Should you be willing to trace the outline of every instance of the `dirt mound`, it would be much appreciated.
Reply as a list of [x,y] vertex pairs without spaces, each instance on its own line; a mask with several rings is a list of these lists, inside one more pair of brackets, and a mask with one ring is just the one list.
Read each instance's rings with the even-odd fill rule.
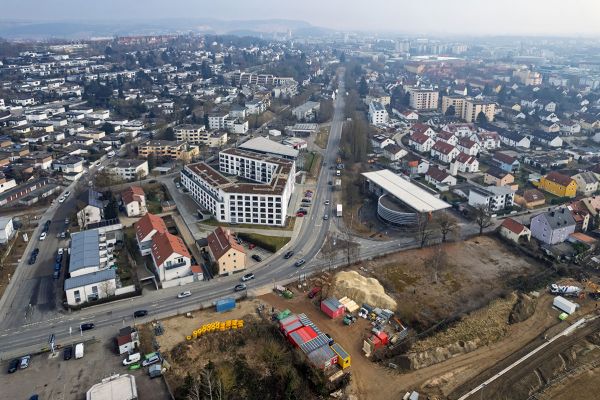
[[536,305],[536,300],[526,294],[520,293],[516,302],[509,316],[509,324],[512,324],[522,322],[532,316],[535,311]]
[[508,317],[516,300],[516,296],[512,295],[505,299],[501,299],[491,302],[489,306],[471,313],[453,326],[426,339],[416,342],[412,347],[410,352],[402,357],[410,364],[410,369],[418,369],[442,362],[457,355],[471,352],[482,346],[495,342],[505,335],[508,330]]
[[385,293],[384,289],[377,279],[364,277],[355,271],[342,271],[335,276],[333,294],[339,298],[346,296],[350,298],[359,304],[367,303],[373,306],[394,310],[396,307],[396,301]]

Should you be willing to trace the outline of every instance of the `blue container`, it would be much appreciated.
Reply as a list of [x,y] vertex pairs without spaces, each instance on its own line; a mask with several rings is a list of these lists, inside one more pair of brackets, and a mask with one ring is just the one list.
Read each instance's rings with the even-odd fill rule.
[[235,308],[235,298],[224,298],[226,299],[221,299],[216,302],[216,310],[217,312],[221,312],[228,311]]

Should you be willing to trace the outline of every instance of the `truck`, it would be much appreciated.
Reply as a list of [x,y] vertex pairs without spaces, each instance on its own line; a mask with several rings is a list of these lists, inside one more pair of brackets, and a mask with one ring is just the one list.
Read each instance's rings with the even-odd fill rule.
[[75,347],[75,359],[78,359],[83,358],[84,354],[84,344],[82,343],[77,343]]
[[565,285],[551,284],[550,287],[550,293],[554,295],[568,296],[573,297],[578,297],[582,289],[576,286],[569,286]]
[[571,314],[575,312],[578,306],[577,304],[570,301],[561,296],[556,296],[553,301],[553,306],[562,311],[568,314]]
[[155,365],[151,365],[148,370],[148,374],[152,380],[152,378],[160,377],[162,374],[162,365],[160,364],[153,364]]
[[338,217],[342,217],[342,213],[343,207],[342,209],[342,204],[337,204],[336,209],[336,216]]

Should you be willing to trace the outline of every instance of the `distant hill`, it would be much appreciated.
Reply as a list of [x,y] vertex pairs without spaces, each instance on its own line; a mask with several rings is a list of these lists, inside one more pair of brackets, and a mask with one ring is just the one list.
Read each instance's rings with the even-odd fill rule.
[[87,22],[59,21],[54,22],[42,21],[18,21],[0,20],[0,37],[8,39],[42,39],[51,38],[74,39],[84,39],[93,37],[137,35],[170,34],[190,32],[221,34],[230,34],[242,36],[251,35],[263,35],[284,34],[290,32],[303,35],[323,32],[323,28],[315,27],[304,21],[277,19],[263,20],[237,20],[227,21],[212,19],[191,19],[169,19],[149,21]]

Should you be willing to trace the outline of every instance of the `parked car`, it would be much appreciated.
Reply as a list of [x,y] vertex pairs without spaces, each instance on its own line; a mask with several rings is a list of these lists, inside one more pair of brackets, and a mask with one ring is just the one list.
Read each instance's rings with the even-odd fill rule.
[[146,310],[138,310],[134,312],[134,317],[138,318],[146,316],[148,313],[148,311]]
[[59,203],[63,203],[65,200],[65,198],[63,197],[61,197],[58,199]]
[[27,369],[30,363],[31,357],[30,355],[25,355],[27,356],[22,357],[20,361],[20,369]]
[[251,250],[252,250],[257,246],[253,243],[249,243],[248,247],[250,251]]
[[145,367],[160,361],[160,354],[158,353],[154,353],[149,357],[143,360],[142,362],[142,366]]
[[63,254],[61,253],[57,254],[57,255],[55,259],[55,262],[60,264],[61,263],[63,258]]
[[129,354],[127,358],[123,360],[122,364],[125,366],[127,366],[136,363],[140,361],[141,357],[140,353],[139,352],[137,353]]
[[70,221],[69,218],[66,218],[65,221],[65,225],[69,225]]
[[325,200],[324,204],[326,205],[326,206],[330,204],[330,201],[329,200]]
[[63,351],[63,358],[66,362],[66,360],[70,360],[72,357],[73,350],[72,346],[67,346],[69,347],[65,347]]
[[71,194],[70,191],[66,191],[63,195],[65,198],[69,196]]
[[285,259],[289,259],[290,258],[294,255],[294,251],[290,250],[291,251],[286,252],[284,256]]
[[9,363],[8,372],[8,373],[12,373],[16,372],[18,368],[20,363],[20,359],[14,359]]
[[329,218],[328,214],[326,214],[323,216],[323,220],[328,220]]
[[53,279],[56,280],[60,278],[60,270],[55,270],[53,273]]
[[94,329],[95,325],[92,323],[84,323],[80,325],[81,330],[84,331]]
[[56,262],[54,266],[54,270],[56,271],[60,271],[62,266],[60,262]]
[[47,235],[46,232],[42,232],[39,238],[40,242],[41,241],[45,240]]
[[62,248],[58,248],[58,255],[63,255],[64,251],[64,249]]
[[177,299],[178,297],[179,299],[191,296],[191,291],[185,291],[180,293],[177,295]]
[[242,283],[240,284],[239,284],[234,287],[234,291],[237,292],[246,290],[247,288],[246,284]]
[[300,259],[296,261],[295,266],[298,267],[302,266],[306,261],[304,259]]
[[301,212],[297,212],[296,215],[298,217],[304,217],[305,215],[305,213]]
[[241,281],[244,282],[254,279],[255,277],[254,273],[249,273],[242,276]]
[[262,258],[257,254],[255,254],[251,256],[252,258],[253,259],[258,262],[261,262],[262,260]]

